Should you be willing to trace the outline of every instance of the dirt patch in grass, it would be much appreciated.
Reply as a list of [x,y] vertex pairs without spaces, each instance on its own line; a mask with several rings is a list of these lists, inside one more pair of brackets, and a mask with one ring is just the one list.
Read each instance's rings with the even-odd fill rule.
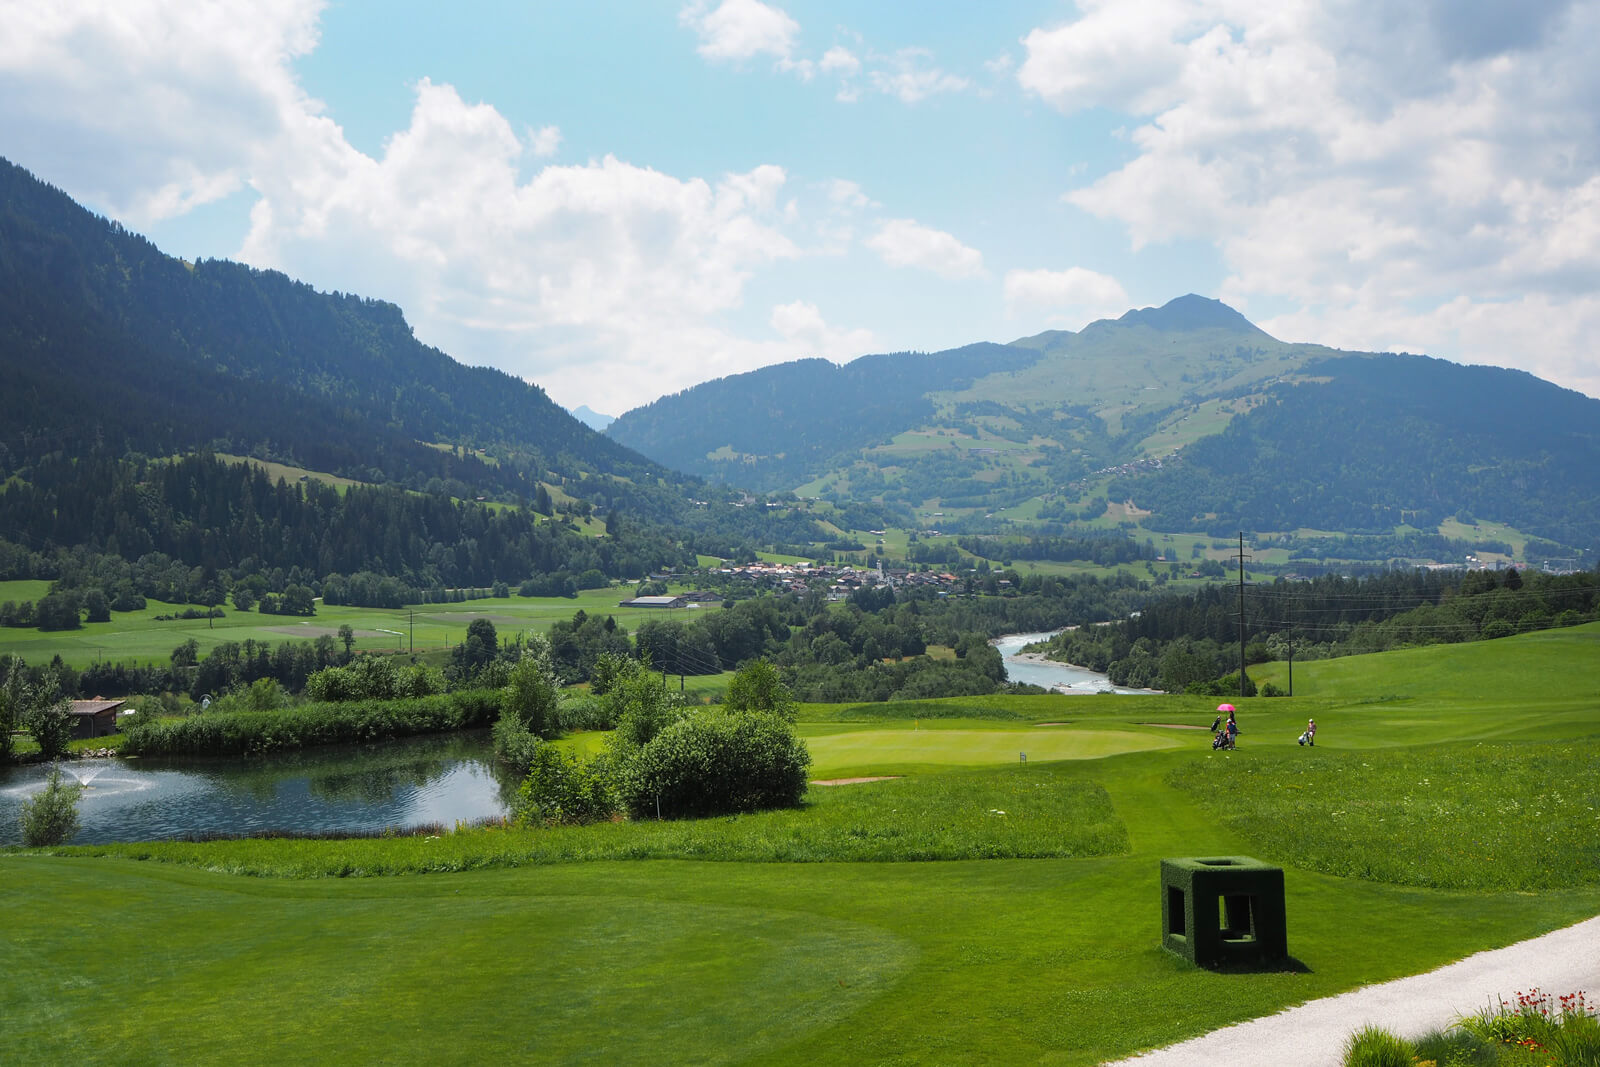
[[818,786],[835,786],[866,783],[897,779],[904,776],[896,775],[888,775],[884,776],[873,776],[842,778],[822,780],[811,780],[808,784]]

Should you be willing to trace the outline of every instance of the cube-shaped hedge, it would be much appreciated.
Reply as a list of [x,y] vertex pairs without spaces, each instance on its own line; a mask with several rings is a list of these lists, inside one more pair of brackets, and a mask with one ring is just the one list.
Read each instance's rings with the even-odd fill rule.
[[1273,964],[1288,958],[1283,870],[1245,856],[1173,858],[1161,860],[1163,947],[1201,966]]

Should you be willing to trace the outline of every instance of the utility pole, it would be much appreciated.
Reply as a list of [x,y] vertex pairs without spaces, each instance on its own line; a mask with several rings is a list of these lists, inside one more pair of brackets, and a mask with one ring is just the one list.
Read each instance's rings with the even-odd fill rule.
[[409,648],[410,654],[414,655],[415,650],[414,645],[414,610],[408,610],[409,624]]
[[1288,682],[1289,696],[1293,697],[1293,659],[1294,647],[1291,639],[1287,646],[1288,658]]
[[1247,680],[1246,676],[1245,651],[1246,626],[1244,585],[1245,577],[1244,566],[1245,556],[1242,530],[1239,534],[1238,565],[1238,590],[1239,662],[1240,666],[1239,677],[1240,697],[1245,698]]

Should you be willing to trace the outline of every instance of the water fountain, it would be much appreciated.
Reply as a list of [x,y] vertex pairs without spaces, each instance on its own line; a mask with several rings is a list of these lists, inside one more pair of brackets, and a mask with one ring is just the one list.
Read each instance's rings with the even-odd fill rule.
[[92,781],[108,768],[110,761],[102,760],[67,762],[62,765],[69,775],[75,779],[80,787],[87,789]]

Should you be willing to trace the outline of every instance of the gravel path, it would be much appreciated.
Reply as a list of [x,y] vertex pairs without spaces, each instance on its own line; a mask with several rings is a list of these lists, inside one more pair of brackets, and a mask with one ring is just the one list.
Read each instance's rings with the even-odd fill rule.
[[1344,1044],[1351,1033],[1370,1023],[1409,1038],[1441,1028],[1492,1003],[1497,995],[1511,1002],[1517,992],[1537,988],[1556,995],[1600,989],[1600,916],[1567,928],[1500,949],[1482,952],[1431,972],[1371,986],[1300,1005],[1277,1014],[1241,1023],[1173,1046],[1117,1062],[1152,1067],[1189,1067],[1213,1064],[1241,1067],[1294,1064],[1298,1067],[1338,1067]]

